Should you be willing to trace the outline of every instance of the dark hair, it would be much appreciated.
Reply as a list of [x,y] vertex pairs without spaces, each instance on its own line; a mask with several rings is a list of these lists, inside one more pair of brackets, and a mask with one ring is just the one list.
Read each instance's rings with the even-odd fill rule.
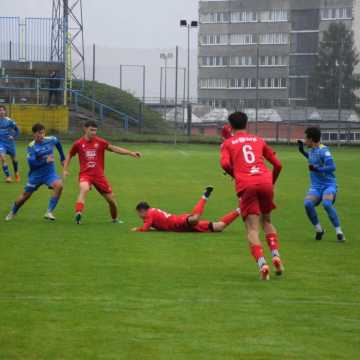
[[230,115],[228,119],[233,129],[238,130],[242,130],[246,128],[248,120],[248,117],[246,113],[242,112],[235,112]]
[[0,109],[2,109],[7,112],[7,110],[5,106],[4,105],[0,105]]
[[150,205],[146,202],[140,202],[136,207],[136,209],[137,211],[146,210],[150,209]]
[[315,142],[316,143],[320,142],[321,138],[321,132],[320,128],[316,127],[310,127],[305,130],[305,134],[307,138]]
[[91,127],[98,128],[98,126],[97,122],[96,122],[93,120],[89,120],[85,122],[84,127],[87,128]]
[[34,134],[40,131],[45,130],[45,126],[39,123],[37,123],[32,126],[32,131]]

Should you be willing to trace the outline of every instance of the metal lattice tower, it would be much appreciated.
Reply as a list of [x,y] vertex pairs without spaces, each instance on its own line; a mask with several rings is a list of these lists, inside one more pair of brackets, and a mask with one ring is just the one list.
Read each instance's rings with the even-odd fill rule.
[[64,72],[68,81],[75,79],[85,79],[85,61],[84,38],[83,15],[82,0],[52,0],[52,23],[51,46],[51,57],[52,61],[64,62]]

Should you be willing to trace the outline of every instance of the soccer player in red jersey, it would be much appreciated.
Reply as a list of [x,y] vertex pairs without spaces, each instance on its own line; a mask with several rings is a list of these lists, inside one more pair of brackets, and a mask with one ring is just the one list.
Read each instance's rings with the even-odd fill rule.
[[[247,236],[251,251],[259,267],[261,279],[265,280],[269,280],[269,267],[265,259],[262,244],[259,235],[261,225],[265,233],[267,242],[272,254],[272,260],[277,275],[281,275],[284,269],[280,258],[277,232],[271,221],[271,213],[275,206],[273,201],[274,195],[274,185],[279,175],[282,168],[281,162],[277,158],[274,151],[270,148],[262,138],[248,133],[245,130],[247,126],[248,118],[246,114],[241,112],[237,112],[229,115],[229,120],[235,135],[224,142],[221,149],[221,165],[224,170],[235,179],[236,192],[240,200],[240,205],[241,213],[247,229]],[[265,165],[264,158],[273,165],[272,173]]]
[[122,223],[118,218],[118,211],[116,201],[111,187],[104,173],[104,161],[105,151],[113,152],[117,154],[131,156],[138,159],[142,155],[138,152],[133,152],[129,150],[115,146],[103,139],[97,136],[97,131],[98,127],[95,121],[87,121],[84,126],[84,136],[74,143],[64,163],[64,179],[68,174],[68,168],[71,160],[77,153],[79,158],[80,166],[79,182],[80,190],[76,204],[75,211],[76,212],[75,219],[76,223],[80,225],[86,197],[93,185],[104,198],[108,202],[112,220],[115,223]]
[[142,227],[134,228],[131,231],[146,232],[153,229],[161,231],[182,232],[221,232],[237,218],[240,214],[240,208],[226,215],[217,222],[212,222],[205,220],[200,220],[204,210],[207,201],[213,190],[213,187],[207,187],[203,195],[191,213],[179,215],[173,215],[156,208],[151,208],[149,204],[145,202],[142,202],[137,205],[136,209],[140,218],[143,219],[144,223]]

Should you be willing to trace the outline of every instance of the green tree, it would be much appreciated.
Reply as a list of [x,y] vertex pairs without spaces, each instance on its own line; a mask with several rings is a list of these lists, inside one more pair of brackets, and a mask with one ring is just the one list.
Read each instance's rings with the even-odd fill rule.
[[341,93],[341,100],[343,108],[348,108],[352,107],[356,99],[354,94],[354,90],[360,87],[360,83],[359,79],[354,73],[355,66],[359,63],[359,56],[355,48],[353,31],[347,28],[345,24],[340,22],[333,22],[324,33],[320,43],[318,61],[310,87],[309,91],[314,104],[321,107],[336,108],[338,105],[339,94]]

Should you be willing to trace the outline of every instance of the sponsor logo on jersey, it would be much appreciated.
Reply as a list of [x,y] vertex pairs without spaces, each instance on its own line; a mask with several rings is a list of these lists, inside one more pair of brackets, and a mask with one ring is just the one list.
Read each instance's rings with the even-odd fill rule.
[[251,142],[256,142],[259,140],[255,137],[242,137],[232,140],[232,144],[235,145],[240,143]]

